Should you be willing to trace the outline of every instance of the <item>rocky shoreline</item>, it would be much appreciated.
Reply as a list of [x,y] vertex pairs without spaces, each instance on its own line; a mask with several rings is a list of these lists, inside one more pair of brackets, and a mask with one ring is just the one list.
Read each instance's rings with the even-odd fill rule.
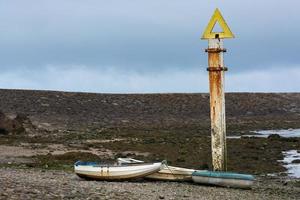
[[[18,114],[27,115],[34,124],[39,127],[50,130],[100,130],[155,130],[159,131],[164,130],[170,130],[178,132],[198,132],[209,134],[210,123],[209,94],[205,93],[167,94],[107,94],[85,93],[46,91],[22,90],[8,90],[0,89],[0,111],[11,116]],[[237,132],[251,130],[283,128],[299,128],[300,108],[300,93],[226,93],[226,114],[228,131]]]
[[300,185],[294,180],[285,180],[278,178],[274,178],[258,177],[253,189],[249,190],[245,190],[198,185],[191,183],[161,182],[152,182],[141,180],[126,182],[87,181],[79,178],[75,174],[62,171],[50,170],[0,168],[0,184],[6,187],[0,187],[0,199],[117,199],[121,200],[132,199],[148,200],[151,199],[207,199],[235,199],[270,199],[274,200],[278,199],[299,199]]
[[127,182],[108,182],[86,181],[79,178],[73,173],[73,164],[76,160],[113,162],[117,157],[130,157],[151,162],[165,160],[171,165],[199,169],[211,169],[211,151],[210,143],[208,94],[155,94],[125,95],[54,92],[45,91],[0,90],[0,184],[5,187],[0,187],[0,199],[143,199],[225,199],[295,199],[299,198],[300,188],[300,179],[289,178],[286,173],[286,168],[278,161],[284,159],[283,152],[291,150],[300,152],[300,137],[284,138],[271,132],[270,136],[262,138],[244,137],[251,131],[267,129],[272,130],[278,129],[299,128],[300,120],[300,94],[296,93],[274,94],[228,94],[226,103],[228,124],[227,135],[234,136],[227,139],[228,155],[228,170],[243,173],[250,173],[256,175],[257,180],[252,190],[242,190],[198,185],[191,183],[133,181]]

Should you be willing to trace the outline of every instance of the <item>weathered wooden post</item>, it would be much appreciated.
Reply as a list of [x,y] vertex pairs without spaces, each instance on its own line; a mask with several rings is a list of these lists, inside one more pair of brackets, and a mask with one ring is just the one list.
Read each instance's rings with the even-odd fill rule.
[[[224,78],[225,74],[224,72],[228,69],[224,66],[223,53],[227,51],[223,46],[223,38],[233,38],[234,36],[230,30],[223,17],[218,9],[216,9],[212,17],[203,34],[202,39],[208,40],[208,48],[205,50],[208,54],[208,65],[210,89],[210,104],[211,126],[211,138],[212,158],[213,170],[218,171],[227,171],[227,160],[226,137],[225,107],[224,82]],[[223,30],[223,32],[212,32],[217,22]]]

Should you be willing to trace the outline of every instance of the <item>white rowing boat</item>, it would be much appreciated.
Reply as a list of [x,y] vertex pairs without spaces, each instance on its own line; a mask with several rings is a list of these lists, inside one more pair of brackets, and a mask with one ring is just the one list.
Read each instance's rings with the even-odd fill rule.
[[191,181],[192,179],[192,173],[196,170],[192,169],[183,168],[171,166],[163,166],[165,167],[161,170],[155,173],[149,175],[144,178],[155,180],[172,181]]
[[139,178],[144,177],[150,174],[152,174],[158,171],[163,168],[163,162],[146,164],[146,163],[131,165],[102,165],[97,163],[91,162],[85,162],[77,161],[74,165],[74,170],[76,174],[80,177],[89,179],[102,180],[123,180]]
[[[161,170],[145,177],[145,178],[154,180],[171,181],[192,181],[192,173],[196,170],[192,169],[182,168],[179,167],[169,166],[165,164]],[[132,164],[143,163],[144,161],[134,159],[130,158],[118,158],[117,160],[119,164],[123,165],[124,164]]]

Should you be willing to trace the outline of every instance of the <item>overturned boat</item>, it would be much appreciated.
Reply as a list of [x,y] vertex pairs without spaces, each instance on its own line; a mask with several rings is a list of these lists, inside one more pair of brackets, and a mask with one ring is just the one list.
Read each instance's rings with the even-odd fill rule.
[[132,164],[128,165],[124,164],[120,165],[119,164],[113,165],[105,165],[93,162],[85,162],[77,161],[74,165],[74,170],[77,175],[82,178],[98,180],[124,180],[140,178],[144,177],[148,175],[156,172],[162,169],[164,164],[164,162],[155,163],[151,163],[147,164],[147,163]]
[[192,173],[192,178],[195,183],[196,183],[221,186],[226,187],[242,188],[247,189],[251,188],[253,184],[255,179],[254,176],[247,174],[243,174],[226,172],[222,172],[204,171],[196,171]]

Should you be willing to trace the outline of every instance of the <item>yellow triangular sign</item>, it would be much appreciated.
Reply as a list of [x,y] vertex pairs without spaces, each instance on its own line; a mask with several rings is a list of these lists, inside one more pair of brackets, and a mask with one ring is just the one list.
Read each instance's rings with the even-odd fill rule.
[[[205,30],[201,39],[205,39],[226,38],[234,38],[234,36],[224,19],[219,9],[216,9],[207,26]],[[214,26],[215,28],[216,23],[219,23],[220,27],[222,28],[223,32],[213,32]]]

